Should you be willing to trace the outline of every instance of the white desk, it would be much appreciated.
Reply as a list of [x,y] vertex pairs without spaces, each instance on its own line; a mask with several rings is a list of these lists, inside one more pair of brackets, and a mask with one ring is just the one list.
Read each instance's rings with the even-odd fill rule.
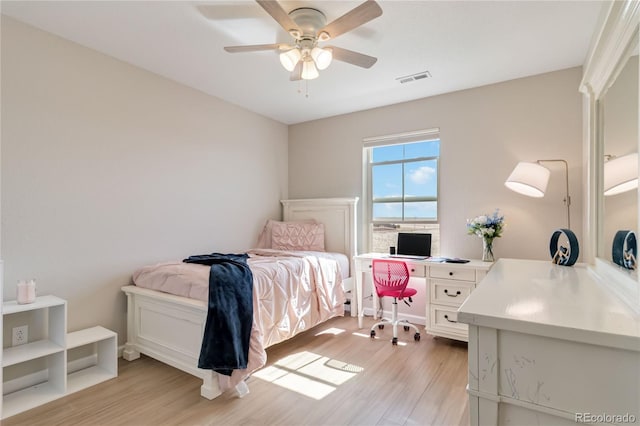
[[[411,277],[421,279],[425,286],[417,291],[424,291],[427,296],[426,301],[425,320],[427,333],[464,341],[468,340],[468,325],[457,322],[457,312],[458,308],[475,288],[478,283],[483,279],[493,263],[475,260],[462,264],[435,262],[428,259],[422,260],[394,258],[400,260],[404,260],[408,265]],[[359,328],[363,328],[363,303],[365,274],[370,274],[373,259],[388,259],[389,255],[380,253],[361,254],[354,257],[356,282],[355,287]],[[372,287],[374,319],[376,314],[378,301],[376,293]]]
[[[640,423],[640,316],[606,290],[595,274],[583,265],[568,267],[555,265],[548,261],[500,259],[489,273],[481,285],[460,308],[458,318],[469,325],[469,392],[471,425],[522,424],[574,424],[582,418],[582,423],[590,423],[585,415],[632,416]],[[626,423],[623,417],[604,417],[599,423]]]

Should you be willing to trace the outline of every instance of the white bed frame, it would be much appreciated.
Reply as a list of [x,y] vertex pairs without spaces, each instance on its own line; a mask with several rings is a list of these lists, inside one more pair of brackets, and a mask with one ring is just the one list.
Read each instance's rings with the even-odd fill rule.
[[[134,286],[126,286],[122,288],[127,297],[127,340],[123,354],[123,358],[129,361],[139,358],[141,353],[203,379],[200,395],[211,400],[221,394],[218,384],[218,374],[210,370],[198,369],[197,365],[207,312],[207,306],[205,302],[159,292]],[[350,276],[345,282],[345,291],[354,290],[353,279],[354,267],[353,258],[356,254],[356,207],[358,198],[323,198],[325,199],[282,200],[283,210],[283,220],[288,221],[307,219],[314,219],[325,224],[325,246],[327,251],[344,253],[350,260]],[[247,392],[246,386],[243,382],[236,388],[240,396]],[[351,315],[356,316],[355,309],[351,309]]]

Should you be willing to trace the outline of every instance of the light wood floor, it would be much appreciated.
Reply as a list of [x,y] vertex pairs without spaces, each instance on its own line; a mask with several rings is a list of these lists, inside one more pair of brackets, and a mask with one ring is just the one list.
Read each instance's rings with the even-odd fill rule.
[[[381,339],[370,340],[367,329],[357,330],[357,320],[346,317],[334,319],[284,343],[268,349],[269,369],[263,369],[263,374],[255,374],[247,381],[251,392],[241,400],[231,391],[212,401],[199,397],[200,380],[147,357],[131,362],[119,360],[119,374],[117,378],[2,421],[3,426],[24,425],[306,425],[469,425],[468,401],[465,389],[467,378],[467,349],[464,343],[423,334],[420,342],[413,341],[411,332],[400,331],[401,344],[394,348],[388,339],[392,330],[387,328],[377,334]],[[257,377],[267,375],[280,378],[274,382]],[[328,329],[342,332],[317,334]],[[295,390],[284,388],[281,384],[311,395],[307,396]],[[365,325],[374,321],[365,318]]]

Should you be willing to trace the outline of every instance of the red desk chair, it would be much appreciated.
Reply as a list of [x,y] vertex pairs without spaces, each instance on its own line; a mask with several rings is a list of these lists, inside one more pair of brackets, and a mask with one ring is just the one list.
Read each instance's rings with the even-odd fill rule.
[[373,339],[376,334],[375,327],[383,329],[385,324],[391,324],[393,327],[393,335],[392,344],[396,346],[398,341],[397,334],[397,327],[400,323],[404,326],[404,330],[408,331],[411,326],[415,331],[414,338],[415,342],[420,340],[420,333],[418,328],[406,320],[398,320],[398,310],[397,301],[407,297],[411,302],[411,297],[418,293],[415,288],[406,288],[410,277],[405,261],[384,259],[374,259],[372,265],[372,276],[378,297],[393,297],[392,314],[392,318],[388,319],[384,318],[379,322],[373,325],[371,329],[370,335]]

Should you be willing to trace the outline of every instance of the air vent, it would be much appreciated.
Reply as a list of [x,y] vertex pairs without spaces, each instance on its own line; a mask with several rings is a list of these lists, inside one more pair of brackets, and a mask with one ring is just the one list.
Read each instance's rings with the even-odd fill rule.
[[414,81],[425,79],[432,77],[429,71],[424,71],[412,75],[404,76],[396,78],[396,80],[400,82],[401,84],[408,83]]

